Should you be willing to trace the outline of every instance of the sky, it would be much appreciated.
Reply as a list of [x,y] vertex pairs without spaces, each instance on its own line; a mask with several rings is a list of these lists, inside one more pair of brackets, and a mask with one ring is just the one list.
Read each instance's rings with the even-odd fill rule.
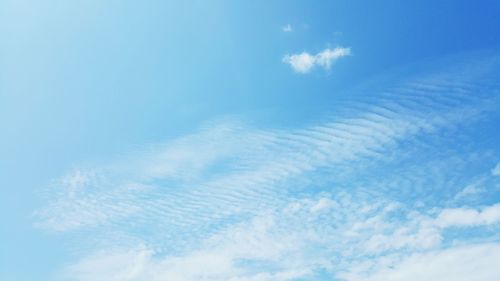
[[371,281],[498,281],[500,277],[500,28],[500,1],[488,0],[359,1],[355,0],[309,1],[58,1],[0,0],[0,279],[7,281],[154,281],[229,280],[233,281],[296,280]]

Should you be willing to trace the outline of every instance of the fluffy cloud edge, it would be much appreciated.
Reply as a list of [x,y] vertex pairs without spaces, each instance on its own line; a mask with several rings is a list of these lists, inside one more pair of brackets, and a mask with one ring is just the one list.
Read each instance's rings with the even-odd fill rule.
[[334,62],[339,59],[343,57],[351,55],[351,49],[343,47],[337,47],[333,49],[328,48],[314,55],[307,52],[298,53],[298,54],[285,55],[282,59],[283,62],[290,65],[295,72],[299,73],[304,74],[309,72],[317,66],[321,67],[326,70],[329,70]]
[[[384,261],[385,264],[375,265],[376,270],[368,275],[357,273],[354,269],[352,272],[341,274],[339,277],[349,281],[419,281],[423,280],[432,281],[450,280],[459,281],[496,281],[500,275],[500,267],[498,267],[497,262],[500,258],[500,243],[484,243],[479,244],[455,247],[423,253],[419,253],[411,255],[401,261],[395,263]],[[366,267],[366,265],[360,265],[360,267]]]

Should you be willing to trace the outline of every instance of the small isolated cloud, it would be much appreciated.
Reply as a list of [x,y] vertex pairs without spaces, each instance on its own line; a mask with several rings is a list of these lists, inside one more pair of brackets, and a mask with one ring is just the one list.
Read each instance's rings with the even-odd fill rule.
[[325,69],[325,70],[329,70],[334,62],[340,58],[351,54],[350,48],[337,47],[333,49],[328,48],[314,55],[304,52],[299,54],[285,55],[282,60],[285,63],[290,64],[294,71],[301,73],[307,73],[312,70],[315,66],[319,66]]
[[293,30],[292,26],[290,24],[288,24],[284,26],[282,28],[283,33],[284,32],[292,32]]

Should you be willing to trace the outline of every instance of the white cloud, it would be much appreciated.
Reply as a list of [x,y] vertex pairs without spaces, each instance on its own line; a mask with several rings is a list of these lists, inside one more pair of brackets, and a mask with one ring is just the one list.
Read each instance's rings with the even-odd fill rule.
[[497,263],[500,259],[500,244],[488,244],[472,245],[412,255],[405,258],[401,261],[392,262],[387,265],[381,264],[377,265],[377,260],[373,262],[375,269],[367,272],[360,268],[358,272],[354,269],[350,272],[345,273],[338,275],[348,281],[440,281],[444,280],[463,281],[497,281],[500,274],[500,268]]
[[292,26],[290,24],[288,24],[284,26],[282,28],[283,33],[284,32],[292,32],[293,30]]
[[[453,93],[453,98],[470,97],[475,88],[471,86],[468,90],[454,93],[453,89],[466,82],[461,73],[459,78],[426,82],[419,79],[400,86],[398,98],[385,97],[382,102],[354,103],[345,107],[346,114],[338,114],[333,118],[312,126],[289,130],[255,129],[234,121],[212,124],[195,133],[150,148],[91,172],[81,171],[84,176],[92,175],[91,180],[85,180],[85,188],[76,188],[79,192],[75,192],[75,181],[61,181],[68,194],[54,194],[45,208],[37,213],[39,220],[37,225],[52,230],[67,231],[92,226],[120,223],[128,228],[132,218],[161,227],[163,231],[174,232],[176,228],[186,224],[197,227],[211,221],[242,214],[253,214],[264,206],[275,207],[288,199],[278,195],[290,185],[311,180],[308,175],[325,168],[343,172],[354,173],[358,164],[350,164],[370,157],[370,161],[362,161],[361,167],[388,156],[385,152],[398,153],[398,144],[446,128],[473,121],[483,109],[479,106],[460,103],[450,106],[445,99],[435,99],[436,95],[444,96]],[[380,186],[377,193],[391,188],[388,182]],[[418,182],[423,176],[408,175],[413,177],[407,180]],[[323,53],[324,61],[335,55],[330,52]],[[424,87],[433,87],[433,92],[418,91]],[[415,96],[426,102],[414,103]]]
[[83,188],[88,184],[90,183],[91,179],[91,175],[87,174],[85,174],[85,172],[77,170],[61,179],[60,184],[61,185],[66,187],[67,189],[67,194],[70,199],[74,199],[76,195],[79,190]]
[[287,55],[283,58],[283,62],[290,64],[295,71],[301,73],[306,73],[310,71],[312,69],[316,62],[316,60],[315,56],[310,55],[309,53],[303,52],[303,53],[291,55]]
[[[316,223],[324,215],[340,214],[351,222],[354,218],[349,218],[352,210],[350,206],[355,205],[354,210],[369,206],[372,211],[378,208],[362,202],[353,202],[345,196],[340,196],[343,204],[336,204],[328,197],[323,197],[318,200],[309,199],[301,200],[289,205],[300,206],[292,213],[287,212],[291,206],[285,207],[282,211],[268,212],[257,216],[249,221],[233,225],[199,242],[195,249],[180,255],[155,256],[155,252],[143,246],[120,250],[102,251],[87,257],[66,269],[65,276],[67,280],[90,281],[125,281],[130,280],[141,281],[239,280],[291,280],[311,276],[316,268],[331,268],[331,251],[325,246],[329,243],[338,241],[341,248],[353,246],[351,242],[341,243],[335,229],[342,231],[346,225],[328,226]],[[321,213],[314,208],[321,205]],[[325,248],[318,251],[314,248]],[[325,205],[331,206],[328,210]]]
[[336,47],[338,48],[332,49],[328,48],[320,52],[315,55],[312,55],[306,52],[303,52],[299,54],[285,55],[282,60],[285,63],[289,64],[296,72],[301,73],[307,73],[311,71],[315,66],[319,66],[325,69],[325,70],[329,70],[334,62],[340,58],[351,54],[350,48]]
[[[316,279],[311,275],[320,270],[329,276],[343,271],[346,280],[404,276],[427,258],[442,265],[447,253],[437,251],[442,245],[467,244],[470,233],[448,237],[445,228],[458,226],[497,227],[500,204],[484,208],[442,209],[442,192],[456,193],[463,168],[458,163],[471,167],[483,158],[474,153],[473,161],[455,150],[448,150],[450,132],[460,135],[459,129],[468,126],[485,110],[480,95],[484,82],[474,84],[479,67],[458,68],[457,76],[445,73],[399,85],[377,99],[355,100],[323,122],[301,128],[287,129],[258,129],[233,122],[212,124],[195,133],[148,149],[90,172],[82,170],[60,181],[62,193],[52,194],[46,208],[38,212],[39,224],[46,229],[70,232],[74,243],[80,245],[88,239],[98,240],[84,255],[99,249],[120,249],[84,256],[80,262],[68,268],[68,279],[84,281],[115,280],[151,281],[194,280],[287,280],[295,278]],[[327,68],[343,51],[328,50],[299,60],[305,72],[316,66]],[[421,142],[429,134],[433,142]],[[490,237],[481,237],[482,241],[495,241]],[[488,182],[481,184],[487,193]],[[452,156],[455,160],[447,160],[443,155]],[[465,189],[466,196],[475,190]],[[489,111],[492,103],[486,103]]]
[[129,250],[120,250],[110,253],[100,253],[86,258],[66,269],[62,276],[64,280],[87,281],[217,281],[221,280],[236,281],[280,281],[291,280],[308,275],[309,271],[294,269],[271,272],[247,272],[237,267],[232,259],[224,253],[210,252],[199,252],[180,257],[155,258],[153,251],[142,247]]
[[442,237],[438,229],[431,227],[420,226],[419,228],[415,229],[410,228],[407,226],[398,227],[392,234],[377,234],[371,237],[365,244],[367,252],[372,254],[395,250],[406,248],[413,249],[429,249],[441,243]]
[[458,193],[456,195],[454,199],[457,200],[464,198],[466,198],[470,196],[478,193],[482,190],[475,185],[476,184],[472,184],[465,187],[465,188]]
[[[38,225],[50,229],[62,231],[105,224],[124,219],[128,216],[142,216],[147,221],[162,218],[174,222],[188,221],[192,224],[204,224],[206,219],[217,218],[234,213],[256,212],[264,205],[273,206],[279,201],[279,186],[314,170],[335,165],[340,165],[366,157],[376,159],[383,156],[383,151],[396,146],[398,141],[413,138],[431,128],[436,129],[453,125],[454,123],[473,120],[478,108],[471,110],[465,107],[449,108],[448,117],[444,123],[441,114],[439,119],[428,118],[434,113],[429,110],[424,117],[414,113],[421,108],[408,108],[395,104],[372,104],[359,114],[343,116],[315,126],[289,131],[260,130],[232,124],[220,124],[204,129],[199,132],[156,147],[147,153],[136,155],[118,163],[93,172],[101,180],[90,182],[79,196],[69,198],[64,194],[55,197],[46,208],[38,213],[41,220]],[[156,185],[157,180],[171,188],[161,188]],[[73,193],[72,185],[68,183],[68,193]],[[428,102],[425,107],[438,107]],[[158,221],[158,225],[165,225],[165,221]],[[205,177],[209,170],[212,176]],[[172,224],[166,229],[173,230]],[[206,215],[201,218],[200,212]]]
[[317,212],[328,209],[334,206],[335,206],[339,205],[335,202],[328,198],[321,198],[316,204],[311,207],[311,211],[313,212]]
[[139,248],[109,252],[102,252],[89,256],[77,263],[67,268],[63,275],[64,280],[73,280],[116,281],[121,281],[136,280],[137,276],[143,274],[145,267],[149,266],[151,258],[152,252],[143,247],[137,247]]
[[[443,274],[449,273],[451,277],[464,275],[459,279],[449,280],[476,280],[468,279],[477,267],[484,271],[480,276],[487,278],[493,276],[491,263],[476,258],[494,259],[498,257],[499,244],[493,244],[438,250],[442,239],[439,228],[433,228],[430,218],[412,213],[394,221],[387,206],[396,204],[391,202],[369,203],[343,193],[334,198],[324,196],[317,200],[305,199],[291,203],[281,211],[267,212],[252,219],[226,228],[198,243],[194,250],[178,255],[156,256],[154,251],[143,246],[130,249],[101,252],[87,257],[66,269],[67,280],[90,281],[132,281],[255,280],[293,280],[297,278],[312,278],[314,271],[319,268],[326,269],[346,281],[370,281],[447,280]],[[469,267],[458,269],[459,264],[474,261]],[[345,235],[349,227],[351,234]]]
[[[156,256],[154,251],[143,246],[135,247],[131,249],[104,251],[91,255],[68,267],[64,272],[64,276],[67,280],[90,281],[125,281],[129,280],[140,281],[187,281],[204,280],[208,281],[229,280],[284,281],[306,276],[311,273],[311,264],[315,259],[306,262],[300,255],[304,245],[304,240],[308,237],[302,229],[299,233],[281,231],[284,221],[276,221],[276,214],[258,216],[248,222],[232,226],[202,241],[194,250],[181,255]],[[266,269],[254,266],[250,262],[264,262],[274,264],[274,269]]]
[[500,222],[500,204],[496,204],[485,208],[481,211],[478,211],[474,209],[466,208],[460,208],[446,209],[441,212],[436,220],[436,224],[441,227],[453,227],[474,226],[494,224]]
[[339,48],[331,49],[326,49],[316,55],[316,63],[321,66],[325,69],[330,69],[331,66],[333,62],[339,58],[350,55],[351,53],[350,48],[343,48],[337,47]]

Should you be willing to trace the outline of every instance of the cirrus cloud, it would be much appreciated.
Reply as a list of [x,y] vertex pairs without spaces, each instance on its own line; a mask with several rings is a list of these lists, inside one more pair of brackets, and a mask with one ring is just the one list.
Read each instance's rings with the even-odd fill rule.
[[[468,280],[495,281],[499,271],[492,261],[498,260],[500,217],[498,185],[500,178],[490,171],[500,157],[483,146],[485,124],[498,124],[500,92],[491,90],[500,72],[500,59],[494,60],[489,56],[451,65],[447,64],[423,75],[408,78],[380,93],[354,97],[340,112],[313,124],[285,129],[252,127],[233,119],[209,124],[190,134],[144,149],[100,167],[80,168],[56,181],[47,191],[48,202],[36,214],[36,226],[59,235],[63,234],[82,249],[82,255],[63,272],[62,280],[92,281],[105,280],[115,281],[268,280],[365,280]],[[331,51],[301,58],[315,66],[328,68],[338,54]],[[473,193],[477,184],[482,192]]]

